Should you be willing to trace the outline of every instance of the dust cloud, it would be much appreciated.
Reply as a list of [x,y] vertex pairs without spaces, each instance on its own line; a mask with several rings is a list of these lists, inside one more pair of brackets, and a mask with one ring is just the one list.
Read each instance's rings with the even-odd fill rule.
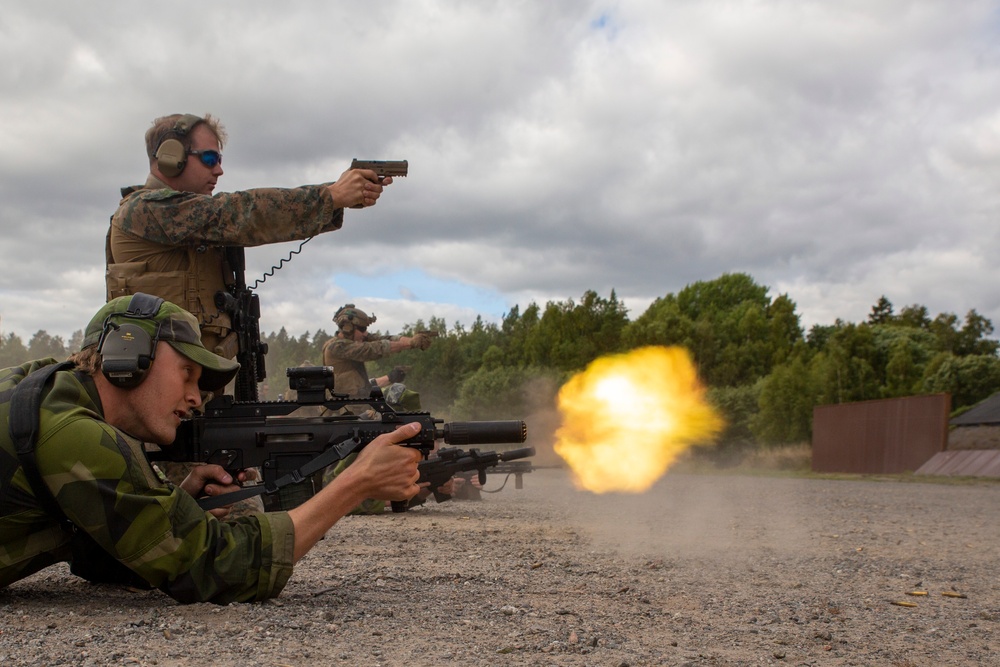
[[784,484],[785,480],[774,479],[767,494],[760,494],[761,480],[749,477],[682,474],[669,472],[643,494],[612,493],[596,494],[574,488],[567,469],[538,469],[526,479],[566,522],[592,539],[596,546],[612,547],[624,555],[645,557],[649,559],[694,558],[746,561],[761,557],[778,557],[786,551],[800,551],[814,541],[812,520],[794,485]]

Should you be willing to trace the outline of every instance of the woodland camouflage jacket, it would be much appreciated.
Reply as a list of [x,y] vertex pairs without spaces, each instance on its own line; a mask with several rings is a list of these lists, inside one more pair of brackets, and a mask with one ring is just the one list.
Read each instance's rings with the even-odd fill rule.
[[[262,188],[219,194],[213,196],[175,191],[151,176],[145,185],[124,188],[119,208],[112,217],[112,225],[127,234],[166,246],[253,246],[302,239],[324,232],[339,229],[343,221],[343,210],[335,207],[326,184],[304,186],[296,188]],[[116,262],[130,259],[116,257]]]
[[344,209],[336,208],[326,185],[309,185],[291,189],[261,188],[209,196],[173,190],[151,175],[143,186],[123,188],[119,207],[112,217],[106,245],[107,300],[141,291],[155,295],[182,306],[196,316],[208,333],[223,338],[229,330],[229,317],[219,313],[214,300],[216,292],[233,283],[233,272],[226,262],[224,247],[247,247],[302,239],[341,228]]
[[[292,573],[294,538],[292,522],[286,513],[262,513],[222,523],[201,509],[187,492],[163,482],[146,460],[142,444],[105,422],[96,388],[90,377],[70,371],[58,371],[43,393],[36,450],[37,466],[42,478],[77,533],[84,531],[98,544],[101,558],[111,557],[150,584],[181,602],[209,601],[219,603],[265,599],[279,594]],[[49,358],[0,371],[0,588],[52,564],[73,561],[71,542],[78,539],[43,509],[25,475],[8,432],[10,398],[15,386],[26,374],[56,361]]]

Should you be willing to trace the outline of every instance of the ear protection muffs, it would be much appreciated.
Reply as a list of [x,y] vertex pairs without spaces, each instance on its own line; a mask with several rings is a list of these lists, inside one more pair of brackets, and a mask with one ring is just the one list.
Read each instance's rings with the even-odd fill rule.
[[190,114],[185,114],[175,122],[174,126],[162,135],[155,154],[158,169],[164,176],[172,178],[180,175],[183,171],[187,161],[187,149],[183,140],[195,125],[204,121],[201,117]]
[[127,323],[117,324],[112,318],[149,319],[155,317],[164,299],[137,292],[132,297],[125,312],[111,314],[105,319],[103,332],[98,344],[98,353],[102,358],[102,373],[112,385],[121,388],[134,388],[143,381],[155,356],[155,349],[159,334],[152,338],[140,325]]

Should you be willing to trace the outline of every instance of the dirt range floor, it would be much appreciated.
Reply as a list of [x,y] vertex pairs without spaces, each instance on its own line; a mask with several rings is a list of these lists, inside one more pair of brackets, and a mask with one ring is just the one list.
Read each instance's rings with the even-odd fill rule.
[[448,502],[397,515],[344,518],[299,567],[279,599],[256,604],[180,606],[160,593],[88,585],[58,566],[0,592],[0,665],[210,665],[214,667],[337,665],[602,665],[613,667],[648,665],[1000,665],[1000,483],[954,485],[892,481],[800,479],[730,475],[669,474],[643,496],[596,496],[574,490],[564,470],[544,468],[526,476],[523,490],[508,488],[479,502]]

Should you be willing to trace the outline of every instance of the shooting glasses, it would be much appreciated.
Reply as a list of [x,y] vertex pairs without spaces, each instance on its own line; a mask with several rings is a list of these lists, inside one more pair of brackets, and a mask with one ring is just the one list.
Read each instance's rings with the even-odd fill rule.
[[187,155],[193,155],[198,157],[198,158],[204,166],[211,169],[222,163],[222,153],[215,150],[202,150],[200,151],[188,151]]

